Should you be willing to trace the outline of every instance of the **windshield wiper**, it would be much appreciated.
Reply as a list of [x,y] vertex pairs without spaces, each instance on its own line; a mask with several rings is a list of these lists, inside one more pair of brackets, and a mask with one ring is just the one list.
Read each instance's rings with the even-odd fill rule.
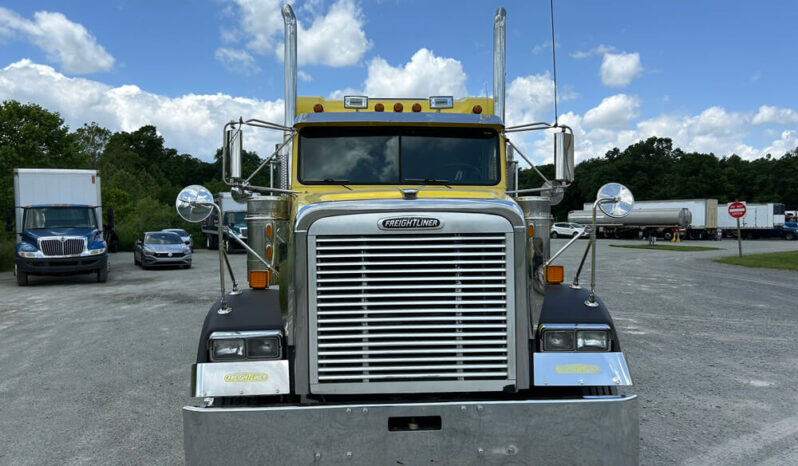
[[325,178],[323,179],[311,179],[303,180],[303,182],[312,183],[318,183],[339,184],[350,191],[353,189],[348,186],[344,183],[349,183],[349,180],[338,180],[330,178]]
[[449,180],[440,179],[426,178],[407,178],[403,180],[407,182],[418,183],[430,183],[441,184],[449,189],[453,189],[449,185]]

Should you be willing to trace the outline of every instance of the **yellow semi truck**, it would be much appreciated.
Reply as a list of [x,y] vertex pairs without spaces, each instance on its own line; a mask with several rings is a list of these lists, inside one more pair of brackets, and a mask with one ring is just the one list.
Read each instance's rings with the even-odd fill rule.
[[[427,97],[410,99],[349,96],[339,100],[296,96],[296,21],[290,5],[282,8],[286,27],[286,117],[283,125],[254,119],[229,123],[224,130],[223,178],[236,198],[247,203],[247,288],[226,292],[226,276],[233,274],[220,247],[221,295],[206,316],[191,377],[192,394],[199,402],[183,409],[185,455],[188,464],[432,464],[632,464],[638,461],[637,396],[625,392],[632,382],[612,318],[593,288],[579,286],[578,275],[567,285],[549,243],[550,206],[573,179],[573,135],[566,126],[533,124],[509,128],[504,124],[504,9],[499,9],[494,20],[494,94],[492,98]],[[514,131],[555,127],[556,177],[537,189],[517,190],[517,150],[508,137]],[[254,126],[282,132],[283,142],[259,169],[271,173],[271,186],[253,186],[241,172],[241,128]],[[187,220],[200,221],[219,207],[205,188],[190,185],[177,196],[177,211]],[[631,209],[632,195],[619,184],[605,186],[593,207],[618,217]]]

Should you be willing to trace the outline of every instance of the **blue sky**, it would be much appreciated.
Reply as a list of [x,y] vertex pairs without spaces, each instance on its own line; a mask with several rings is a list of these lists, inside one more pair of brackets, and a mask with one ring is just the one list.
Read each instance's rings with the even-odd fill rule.
[[[776,0],[765,4],[730,1],[555,1],[560,121],[575,128],[578,159],[600,156],[613,147],[622,147],[651,135],[670,137],[683,149],[754,158],[770,153],[777,157],[798,146],[797,28],[798,2]],[[144,124],[155,124],[171,148],[208,160],[219,144],[222,123],[242,116],[282,122],[281,2],[272,0],[11,2],[0,5],[0,98],[34,102],[61,114],[72,129],[92,120],[112,130],[134,130]],[[292,2],[299,18],[300,95],[339,96],[348,93],[366,93],[373,96],[422,97],[435,94],[479,95],[492,93],[492,16],[499,5],[507,8],[508,124],[553,119],[551,37],[548,0],[495,1],[312,0]],[[541,133],[513,137],[527,155],[542,163],[550,157],[551,141]],[[278,137],[273,132],[248,133],[245,145],[264,154]]]

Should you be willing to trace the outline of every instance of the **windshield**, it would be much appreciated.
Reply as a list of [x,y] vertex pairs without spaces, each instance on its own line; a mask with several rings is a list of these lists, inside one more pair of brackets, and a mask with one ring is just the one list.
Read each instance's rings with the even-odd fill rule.
[[168,230],[165,231],[168,231],[176,233],[181,236],[189,236],[187,232],[185,230],[179,229],[172,229]]
[[246,212],[225,212],[224,217],[225,215],[225,225],[233,225],[245,223],[246,219]]
[[25,209],[24,230],[67,228],[89,228],[93,229],[97,228],[95,217],[94,209],[89,207],[35,207]]
[[158,233],[148,233],[145,237],[144,244],[182,244],[182,240],[176,233],[166,232],[160,232]]
[[499,143],[497,131],[484,128],[405,128],[395,127],[379,128],[326,127],[322,128],[306,128],[301,131],[299,141],[299,180],[305,184],[436,184],[459,185],[496,185],[499,181]]

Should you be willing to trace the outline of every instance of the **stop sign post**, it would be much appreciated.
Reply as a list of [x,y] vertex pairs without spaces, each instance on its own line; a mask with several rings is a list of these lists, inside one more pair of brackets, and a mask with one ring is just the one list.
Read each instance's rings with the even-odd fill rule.
[[737,223],[737,228],[738,246],[739,256],[742,257],[741,235],[740,224],[740,218],[746,215],[746,207],[744,203],[738,202],[732,202],[728,207],[728,212],[731,217],[736,219]]

